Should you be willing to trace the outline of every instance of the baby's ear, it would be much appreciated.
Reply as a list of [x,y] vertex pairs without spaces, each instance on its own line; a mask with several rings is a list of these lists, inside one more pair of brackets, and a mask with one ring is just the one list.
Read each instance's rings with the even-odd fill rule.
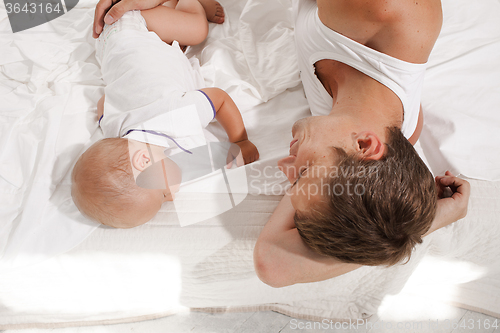
[[148,167],[151,162],[148,151],[146,150],[138,150],[133,154],[132,161],[132,166],[136,169],[141,172]]
[[377,160],[381,159],[384,155],[385,151],[385,145],[375,133],[370,131],[364,131],[359,133],[353,133],[352,136],[354,143],[355,149],[361,157],[361,158],[369,160]]

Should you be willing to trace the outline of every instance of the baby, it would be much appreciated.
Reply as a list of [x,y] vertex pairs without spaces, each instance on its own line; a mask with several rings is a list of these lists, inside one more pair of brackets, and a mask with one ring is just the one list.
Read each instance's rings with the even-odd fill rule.
[[[165,157],[181,153],[192,154],[193,148],[205,145],[203,130],[215,117],[225,130],[231,143],[236,144],[240,151],[230,153],[230,157],[238,155],[237,166],[255,161],[259,156],[257,148],[249,141],[239,110],[226,92],[217,88],[204,88],[204,82],[199,72],[199,65],[185,56],[179,45],[195,45],[204,41],[208,33],[208,20],[222,24],[224,17],[222,7],[214,0],[173,0],[164,5],[149,10],[128,12],[114,24],[105,27],[96,43],[96,56],[101,65],[104,80],[106,84],[105,94],[98,104],[99,124],[106,138],[96,143],[83,153],[75,165],[72,175],[72,197],[79,210],[88,217],[106,225],[121,228],[129,228],[145,223],[155,216],[164,201],[172,201],[180,183],[182,170],[170,159]],[[157,187],[138,186],[138,176],[153,164],[161,166],[163,176]]]

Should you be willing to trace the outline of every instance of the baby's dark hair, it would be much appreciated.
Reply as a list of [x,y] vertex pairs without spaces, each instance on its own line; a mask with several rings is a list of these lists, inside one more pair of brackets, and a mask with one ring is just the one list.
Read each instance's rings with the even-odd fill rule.
[[[330,190],[317,205],[304,212],[296,212],[294,219],[299,233],[306,244],[316,252],[324,256],[334,257],[343,262],[365,265],[392,265],[409,259],[413,248],[422,241],[422,237],[429,229],[437,211],[437,192],[433,176],[412,146],[397,127],[387,128],[387,138],[385,155],[379,160],[359,159],[356,154],[347,154],[342,148],[334,148],[339,156],[338,170],[343,170],[327,180]],[[351,187],[351,191],[339,191],[347,186]]]

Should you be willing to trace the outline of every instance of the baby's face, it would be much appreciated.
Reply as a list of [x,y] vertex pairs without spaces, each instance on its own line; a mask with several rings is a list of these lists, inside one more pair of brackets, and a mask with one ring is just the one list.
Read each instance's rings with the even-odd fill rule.
[[133,199],[133,202],[121,208],[119,212],[114,212],[114,216],[121,215],[120,220],[125,222],[130,227],[132,227],[143,224],[153,219],[160,209],[164,202],[174,200],[174,194],[178,189],[180,181],[180,170],[175,163],[165,158],[163,147],[153,145],[133,140],[129,140],[129,154],[135,183],[139,187],[138,191],[134,191],[135,195]]
[[164,152],[164,148],[159,146],[144,143],[133,140],[129,140],[129,150],[131,159],[131,163],[135,181],[138,186],[144,189],[153,190],[160,190],[166,201],[172,201],[174,198],[174,194],[178,191],[181,180],[181,170],[173,161],[165,157]]

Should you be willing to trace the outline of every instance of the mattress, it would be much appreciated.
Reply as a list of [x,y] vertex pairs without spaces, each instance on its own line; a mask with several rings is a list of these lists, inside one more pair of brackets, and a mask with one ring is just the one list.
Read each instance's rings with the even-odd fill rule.
[[[204,43],[188,50],[188,56],[198,58],[207,85],[220,87],[228,92],[241,110],[250,137],[260,150],[260,161],[244,167],[248,187],[235,208],[214,212],[213,202],[227,200],[225,193],[178,195],[176,205],[168,202],[151,222],[131,230],[118,230],[100,226],[82,217],[73,205],[69,193],[71,168],[83,150],[102,136],[96,121],[96,105],[103,92],[103,84],[95,56],[91,30],[95,1],[81,1],[68,13],[43,25],[13,35],[3,5],[0,10],[0,92],[2,96],[0,110],[0,255],[0,328],[49,327],[75,326],[143,320],[165,316],[188,308],[206,311],[250,311],[271,309],[299,318],[344,320],[370,318],[388,297],[401,293],[426,294],[432,298],[500,317],[500,251],[495,245],[495,237],[500,234],[500,158],[493,139],[500,129],[500,57],[500,2],[493,0],[471,3],[464,0],[443,0],[444,22],[442,31],[429,61],[422,97],[425,125],[417,149],[436,176],[450,170],[470,180],[473,189],[467,218],[427,237],[415,251],[409,263],[389,268],[365,267],[330,280],[275,289],[263,284],[254,273],[252,254],[256,239],[284,192],[286,180],[276,167],[277,160],[287,155],[291,126],[296,120],[310,115],[299,77],[295,56],[291,2],[286,0],[239,0],[223,3],[227,21],[222,25],[211,25],[209,36]],[[181,228],[179,220],[179,207],[184,207],[182,212],[198,222]],[[215,123],[207,129],[210,135],[224,141],[223,129]],[[446,279],[448,271],[456,272],[453,279]]]

